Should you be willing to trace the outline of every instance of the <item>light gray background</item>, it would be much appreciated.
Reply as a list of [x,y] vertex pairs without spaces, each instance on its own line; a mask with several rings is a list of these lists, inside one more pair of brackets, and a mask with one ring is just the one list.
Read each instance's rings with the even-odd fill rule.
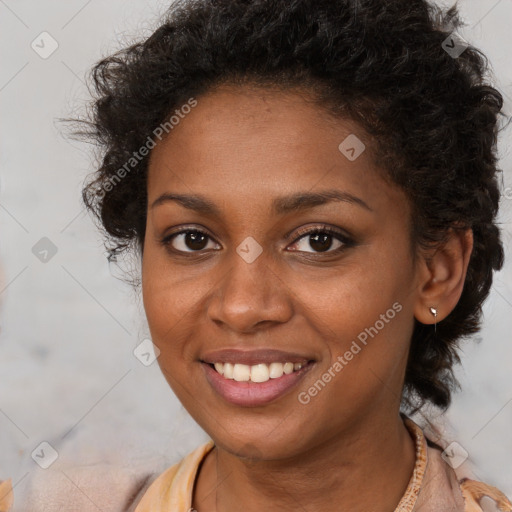
[[[73,116],[88,97],[84,82],[85,72],[101,57],[152,31],[168,2],[145,0],[69,0],[65,2],[34,0],[0,0],[0,38],[2,61],[0,77],[0,479],[12,478],[16,494],[22,494],[32,478],[42,471],[31,458],[32,451],[45,440],[58,450],[59,459],[46,471],[107,460],[117,464],[131,464],[139,460],[154,460],[155,467],[164,467],[182,457],[207,438],[178,403],[155,364],[146,368],[133,355],[134,348],[149,334],[140,301],[126,285],[111,276],[100,235],[80,204],[80,190],[84,177],[93,170],[94,160],[91,147],[65,139],[56,118]],[[447,442],[456,441],[467,450],[476,477],[498,487],[512,497],[512,339],[512,164],[509,127],[501,136],[499,148],[504,176],[504,195],[500,217],[508,259],[485,306],[485,321],[481,342],[464,344],[463,367],[457,371],[464,391],[456,395],[443,426]],[[468,26],[459,32],[488,55],[495,73],[495,84],[506,97],[505,112],[512,115],[511,0],[461,0],[460,7]],[[51,34],[60,46],[48,59],[42,59],[30,46],[44,30]],[[57,253],[45,264],[34,255],[31,248],[45,236],[57,247]]]

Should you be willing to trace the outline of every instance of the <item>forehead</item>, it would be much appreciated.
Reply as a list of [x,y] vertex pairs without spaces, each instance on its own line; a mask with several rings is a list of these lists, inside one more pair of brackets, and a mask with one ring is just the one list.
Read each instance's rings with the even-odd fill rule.
[[[252,86],[237,86],[223,85],[197,98],[197,107],[184,116],[153,152],[153,157],[157,155],[169,145],[182,146],[186,149],[193,147],[195,155],[208,155],[208,151],[215,149],[239,148],[238,157],[243,158],[243,153],[253,149],[257,150],[256,144],[266,143],[258,148],[262,151],[267,147],[274,149],[276,157],[286,151],[300,154],[316,148],[320,145],[328,147],[341,136],[358,131],[362,138],[362,130],[353,121],[342,119],[335,119],[316,103],[311,96],[304,91],[287,91],[271,88]],[[197,140],[202,143],[196,146]],[[330,133],[333,137],[326,137]]]
[[[387,199],[396,202],[398,191],[383,180],[380,171],[373,164],[370,147],[362,129],[351,120],[335,119],[304,93],[249,87],[224,86],[197,98],[197,104],[152,151],[149,164],[148,181],[149,203],[165,190],[188,193],[192,191],[206,195],[224,204],[238,202],[247,206],[256,199],[272,201],[278,195],[290,194],[298,191],[336,188],[358,196],[363,195],[373,202],[381,203]],[[348,159],[345,151],[347,144],[361,154],[354,159]]]

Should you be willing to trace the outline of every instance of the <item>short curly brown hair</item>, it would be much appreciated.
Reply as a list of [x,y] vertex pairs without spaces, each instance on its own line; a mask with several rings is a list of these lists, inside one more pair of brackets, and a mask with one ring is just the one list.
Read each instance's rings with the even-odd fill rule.
[[441,244],[450,229],[473,229],[474,246],[462,295],[455,309],[435,329],[416,321],[405,378],[402,405],[414,412],[428,402],[446,410],[451,401],[451,392],[459,385],[453,374],[460,339],[479,331],[482,305],[490,290],[494,271],[502,268],[504,255],[498,227],[495,222],[500,198],[496,148],[503,97],[488,81],[489,67],[486,57],[470,44],[458,57],[446,51],[446,41],[453,47],[452,33],[462,24],[456,5],[446,10],[422,0],[183,0],[173,4],[151,36],[96,63],[90,76],[95,90],[89,118],[80,134],[98,144],[102,150],[101,165],[83,187],[83,201],[105,231],[109,251],[121,252],[129,248],[142,251],[145,233],[147,200],[146,183],[148,155],[141,158],[119,179],[120,171],[160,124],[189,98],[198,97],[220,83],[254,83],[258,85],[308,89],[328,112],[356,121],[374,141],[375,162],[403,189],[412,204],[415,248]]

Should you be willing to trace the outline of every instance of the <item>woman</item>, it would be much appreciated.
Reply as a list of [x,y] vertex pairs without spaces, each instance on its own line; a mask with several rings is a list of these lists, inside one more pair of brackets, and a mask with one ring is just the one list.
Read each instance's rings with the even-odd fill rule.
[[101,221],[114,253],[132,248],[142,262],[141,285],[145,309],[160,368],[177,397],[212,439],[142,489],[129,505],[138,512],[170,511],[229,512],[236,510],[481,511],[489,498],[498,511],[512,510],[511,502],[493,486],[463,478],[453,449],[444,452],[408,417],[427,403],[446,410],[456,383],[452,372],[461,339],[478,331],[482,304],[504,257],[496,220],[499,196],[495,150],[502,96],[484,80],[485,58],[452,33],[460,24],[455,7],[444,13],[423,1],[331,0],[199,0],[177,2],[151,37],[97,63],[93,76],[97,94],[89,133],[105,149],[101,167],[84,189],[85,204]]

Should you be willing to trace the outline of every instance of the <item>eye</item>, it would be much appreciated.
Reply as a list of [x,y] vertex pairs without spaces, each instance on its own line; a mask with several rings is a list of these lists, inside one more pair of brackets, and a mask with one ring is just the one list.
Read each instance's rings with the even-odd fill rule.
[[[300,236],[294,241],[292,250],[302,252],[324,253],[326,252],[335,253],[340,252],[349,246],[353,245],[353,241],[343,233],[329,226],[316,226],[318,227],[300,230],[298,234]],[[313,249],[313,251],[307,251],[308,247]]]
[[[298,236],[292,244],[292,251],[302,252],[323,253],[337,253],[354,244],[353,240],[343,233],[329,226],[323,225],[310,228],[299,229]],[[219,245],[204,231],[196,228],[188,228],[166,236],[161,241],[161,243],[175,253],[191,253],[200,252],[207,249],[211,249],[218,250]],[[208,243],[213,244],[213,246],[208,247]],[[314,251],[308,251],[308,246]]]
[[210,236],[204,231],[196,229],[186,229],[167,236],[161,241],[163,245],[167,246],[176,252],[192,253],[201,251],[213,247],[208,247],[208,241],[213,242]]

